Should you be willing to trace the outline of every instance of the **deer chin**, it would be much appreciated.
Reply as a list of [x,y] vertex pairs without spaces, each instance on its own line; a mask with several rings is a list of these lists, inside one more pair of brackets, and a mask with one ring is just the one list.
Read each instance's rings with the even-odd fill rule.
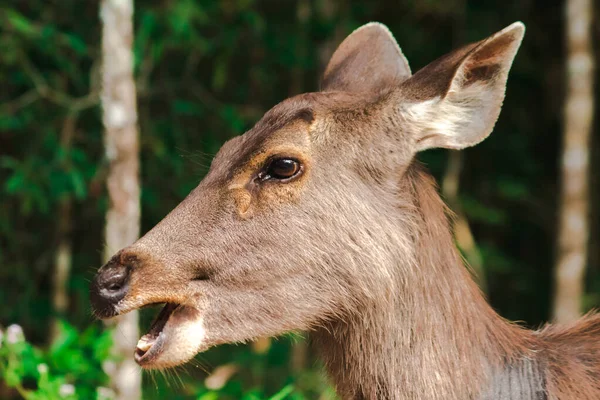
[[134,355],[134,360],[144,369],[160,369],[172,367],[182,364],[190,360],[198,353],[205,350],[209,347],[206,343],[206,334],[203,317],[200,311],[192,307],[173,303],[167,303],[153,322],[147,334],[143,335],[138,342]]

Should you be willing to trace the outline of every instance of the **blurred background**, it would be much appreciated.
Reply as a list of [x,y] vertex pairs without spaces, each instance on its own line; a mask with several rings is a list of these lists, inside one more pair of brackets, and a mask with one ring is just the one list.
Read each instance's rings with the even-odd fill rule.
[[[203,178],[212,157],[224,141],[249,129],[268,109],[290,95],[318,90],[320,76],[335,47],[354,29],[370,21],[384,22],[394,33],[414,72],[457,46],[483,38],[520,19],[528,30],[509,77],[505,105],[492,136],[481,145],[463,152],[431,151],[419,156],[439,181],[442,194],[456,212],[456,240],[494,308],[503,316],[534,328],[553,318],[567,320],[600,304],[600,139],[591,124],[596,113],[592,92],[600,26],[588,0],[574,0],[569,14],[566,0],[390,0],[368,1],[330,0],[147,0],[133,4],[132,65],[137,103],[139,144],[130,155],[140,161],[140,230],[142,234],[164,217]],[[91,316],[88,293],[89,280],[108,254],[118,249],[105,226],[112,199],[105,183],[115,172],[106,148],[115,137],[108,123],[103,125],[101,101],[112,101],[102,90],[111,84],[102,66],[104,38],[126,26],[128,1],[2,0],[0,4],[0,330],[0,399],[76,399],[140,398],[138,388],[125,398],[112,379],[124,357],[113,350],[116,342],[132,347],[136,345],[119,326],[106,327]],[[304,334],[237,346],[222,346],[200,355],[191,364],[169,373],[142,375],[143,399],[335,399]],[[105,2],[125,5],[124,21],[116,29],[99,9],[120,13],[118,5],[110,9]],[[156,310],[142,310],[139,325],[147,327]],[[592,26],[571,36],[568,28],[579,21]],[[570,193],[563,193],[561,180],[582,183]],[[561,162],[564,154],[576,154],[576,162]],[[104,43],[105,60],[112,56],[110,44]],[[127,134],[136,137],[135,122]],[[129,382],[137,386],[135,370]]]

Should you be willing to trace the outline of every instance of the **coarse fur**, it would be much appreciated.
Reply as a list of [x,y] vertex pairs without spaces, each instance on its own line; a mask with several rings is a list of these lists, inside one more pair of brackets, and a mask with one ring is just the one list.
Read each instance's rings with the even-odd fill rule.
[[[462,149],[479,143],[490,134],[500,111],[509,70],[525,31],[518,22],[482,41],[455,50],[412,75],[408,63],[388,29],[373,22],[352,33],[338,48],[325,72],[321,92],[299,95],[274,106],[249,132],[226,143],[214,159],[209,173],[189,196],[144,237],[118,253],[98,274],[92,286],[92,302],[99,317],[114,316],[153,303],[169,303],[160,332],[139,341],[136,359],[143,368],[168,368],[185,362],[201,351],[222,343],[239,342],[301,330],[309,331],[341,399],[428,399],[459,400],[600,399],[600,317],[591,314],[570,326],[549,326],[534,332],[502,319],[485,300],[455,248],[446,209],[432,179],[414,157],[420,151],[435,147]],[[274,159],[296,160],[298,171],[290,180],[264,179]]]

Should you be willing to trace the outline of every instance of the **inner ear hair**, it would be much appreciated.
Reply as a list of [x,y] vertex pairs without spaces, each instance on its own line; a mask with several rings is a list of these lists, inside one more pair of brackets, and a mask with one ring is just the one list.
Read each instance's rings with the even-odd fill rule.
[[517,22],[486,39],[454,51],[426,66],[403,84],[400,89],[403,115],[412,127],[417,151],[435,147],[459,149],[475,145],[485,139],[491,132],[499,115],[504,96],[508,73],[524,34],[524,24]]

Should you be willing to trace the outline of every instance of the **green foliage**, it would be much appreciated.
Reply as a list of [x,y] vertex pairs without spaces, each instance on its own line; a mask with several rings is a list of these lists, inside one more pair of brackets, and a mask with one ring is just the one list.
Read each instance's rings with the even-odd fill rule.
[[[54,400],[65,399],[70,400],[87,399],[108,400],[113,398],[113,393],[106,387],[108,379],[102,368],[103,364],[115,359],[110,354],[113,331],[101,329],[96,323],[81,331],[61,320],[59,324],[59,333],[53,344],[47,349],[41,349],[26,341],[22,329],[19,325],[11,325],[5,331],[0,330],[0,382],[26,400]],[[174,394],[171,398],[192,398],[202,400],[218,399],[273,400],[303,400],[312,398],[318,393],[325,393],[323,399],[334,399],[334,393],[327,394],[327,387],[323,378],[315,375],[305,376],[308,372],[303,372],[296,378],[297,382],[287,384],[274,393],[266,384],[267,372],[280,363],[272,358],[276,354],[256,355],[247,348],[237,348],[233,353],[238,363],[246,366],[252,377],[247,377],[242,370],[238,379],[225,381],[218,389],[209,389],[204,386],[203,381],[191,372],[186,375],[168,375],[163,378],[150,375],[151,383],[144,398],[163,398],[162,394],[179,388],[185,391],[184,397]],[[289,341],[277,343],[274,347],[289,346]]]
[[7,387],[15,390],[26,400],[53,400],[66,399],[71,400],[100,398],[96,395],[104,390],[102,385],[106,385],[107,379],[101,367],[102,362],[110,360],[111,332],[101,330],[96,324],[81,332],[65,322],[61,322],[57,341],[47,350],[41,350],[25,340],[22,329],[19,325],[10,325],[0,338],[0,379]]

